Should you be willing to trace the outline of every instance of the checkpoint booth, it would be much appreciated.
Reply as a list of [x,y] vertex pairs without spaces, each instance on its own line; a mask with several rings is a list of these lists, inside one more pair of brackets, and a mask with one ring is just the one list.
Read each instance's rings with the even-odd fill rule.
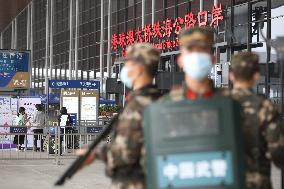
[[[61,122],[57,125],[61,127],[61,135],[63,135],[63,147],[62,151],[65,152],[67,149],[66,144],[68,144],[68,137],[72,136],[72,148],[78,148],[79,144],[78,133],[86,133],[91,134],[95,133],[100,132],[101,128],[97,128],[98,122],[98,113],[100,94],[99,90],[100,88],[100,81],[96,80],[89,81],[85,80],[49,80],[49,88],[61,89],[60,102],[60,107],[66,107],[67,112],[70,116],[72,120],[72,125],[65,125],[66,121],[66,117],[61,117]],[[51,141],[55,138],[55,135],[52,135]],[[55,133],[56,131],[52,132]]]
[[230,99],[225,97],[213,97],[213,99],[192,101],[184,100],[177,102],[161,102],[150,105],[144,112],[144,131],[147,154],[146,163],[147,161],[147,184],[148,188],[163,189],[235,189],[241,189],[245,188],[244,181],[244,159],[242,155],[241,131],[239,115],[240,111],[238,105]]

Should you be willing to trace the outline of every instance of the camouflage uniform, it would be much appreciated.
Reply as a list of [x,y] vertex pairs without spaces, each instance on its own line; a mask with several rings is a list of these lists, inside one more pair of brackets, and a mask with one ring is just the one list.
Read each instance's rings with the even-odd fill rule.
[[283,156],[279,156],[277,155],[283,153],[283,131],[281,127],[281,118],[276,107],[268,100],[254,94],[252,90],[238,89],[233,89],[231,93],[232,97],[240,103],[243,108],[243,128],[245,148],[246,162],[246,177],[247,189],[271,189],[272,187],[270,179],[271,173],[271,159],[276,165],[280,166],[284,163]]
[[[178,87],[172,90],[171,90],[169,94],[165,95],[158,100],[162,102],[167,101],[180,101],[185,99],[194,100],[203,99],[207,99],[212,97],[216,95],[229,96],[230,93],[229,90],[223,89],[219,89],[215,88],[212,80],[209,80],[210,90],[204,94],[202,95],[193,94],[197,96],[193,98],[190,95],[188,98],[187,93],[189,91],[184,84],[182,87]],[[192,91],[191,93],[193,93]]]
[[[264,98],[253,93],[253,89],[245,88],[234,87],[234,88],[231,92],[231,96],[240,103],[243,109],[243,128],[246,162],[246,179],[247,189],[271,189],[272,187],[270,178],[271,176],[271,161],[275,163],[275,166],[282,167],[284,163],[284,146],[282,122],[281,117],[277,109],[272,102]],[[232,62],[231,71],[237,81],[246,82],[251,82],[255,74],[259,72],[258,57],[255,53],[243,52],[233,57]]]
[[159,91],[155,87],[151,86],[147,86],[143,88],[130,94],[128,102],[123,111],[119,117],[119,121],[116,130],[114,134],[114,139],[108,147],[107,154],[107,165],[106,172],[108,176],[112,177],[113,181],[112,189],[144,189],[144,167],[141,156],[142,154],[144,140],[143,136],[142,119],[142,115],[144,107],[150,104],[152,101],[157,99],[160,95]]
[[[259,96],[253,94],[252,90],[248,90],[234,89],[230,92],[224,89],[213,89],[215,95],[223,95],[225,96],[232,95],[233,99],[239,102],[243,108],[243,126],[246,160],[246,177],[247,189],[272,189],[270,178],[271,174],[271,160],[279,167],[283,167],[284,161],[284,146],[283,129],[281,124],[282,122],[276,107],[268,100],[266,100]],[[179,101],[187,98],[186,95],[186,90],[183,88],[173,90],[167,95],[161,98],[160,101]],[[205,98],[201,96],[198,98]]]
[[[111,137],[112,138],[111,143],[107,144],[101,154],[101,158],[105,160],[106,164],[106,173],[112,180],[112,185],[111,189],[145,189],[145,178],[143,157],[144,155],[144,141],[142,123],[142,115],[144,107],[148,105],[160,97],[160,92],[154,85],[148,85],[131,92],[128,96],[126,104],[123,111],[119,116],[118,122],[115,130]],[[133,59],[138,61],[144,58],[149,63],[154,60],[158,65],[159,59],[159,55],[155,54],[151,54],[148,50],[154,50],[148,44],[138,44],[128,48],[127,54],[133,55],[125,57]],[[148,68],[152,69],[151,64]],[[136,56],[140,59],[135,59]]]

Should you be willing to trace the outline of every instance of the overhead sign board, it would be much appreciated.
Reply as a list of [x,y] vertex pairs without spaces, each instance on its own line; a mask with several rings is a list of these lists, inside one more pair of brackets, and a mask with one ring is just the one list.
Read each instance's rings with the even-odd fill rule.
[[30,53],[26,51],[1,50],[0,51],[0,90],[27,89],[30,87],[30,74],[29,67]]
[[125,51],[127,46],[136,43],[140,43],[145,42],[152,43],[157,48],[163,50],[170,49],[174,49],[179,46],[179,42],[176,36],[179,35],[183,28],[188,29],[196,26],[203,27],[201,26],[219,27],[219,24],[224,21],[224,10],[221,3],[213,6],[211,10],[207,10],[201,11],[197,13],[189,12],[182,17],[177,17],[176,19],[166,18],[165,20],[159,21],[153,24],[146,24],[143,28],[131,29],[127,32],[117,33],[113,34],[111,42],[112,46],[112,50],[121,53],[122,56],[125,56]]
[[50,80],[49,83],[49,87],[52,88],[59,88],[57,89],[64,88],[72,88],[89,89],[100,89],[100,81],[98,80],[91,80],[93,81],[87,80]]

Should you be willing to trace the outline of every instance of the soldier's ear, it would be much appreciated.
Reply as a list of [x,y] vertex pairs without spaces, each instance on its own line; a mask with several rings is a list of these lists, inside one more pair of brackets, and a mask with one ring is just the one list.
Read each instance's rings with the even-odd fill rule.
[[260,72],[256,72],[253,77],[254,82],[257,82],[260,78]]
[[214,55],[212,55],[212,63],[214,66],[217,62],[217,57]]
[[141,64],[135,64],[135,66],[133,70],[132,71],[132,75],[133,73],[132,77],[134,74],[134,77],[138,77],[144,73],[145,71],[146,73],[146,69],[145,66],[144,66]]
[[180,68],[183,68],[182,56],[180,53],[177,57],[177,63]]
[[233,82],[235,81],[235,77],[233,73],[231,72],[229,72],[229,79],[232,83]]

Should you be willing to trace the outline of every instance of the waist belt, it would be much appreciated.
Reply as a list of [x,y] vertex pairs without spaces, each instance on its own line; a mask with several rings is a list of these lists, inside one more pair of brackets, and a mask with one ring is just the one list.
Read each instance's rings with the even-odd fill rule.
[[122,171],[124,170],[119,171],[115,171],[114,175],[111,177],[113,181],[120,181],[131,180],[135,180],[144,181],[145,179],[145,175],[140,170],[136,172],[134,168],[134,171]]

